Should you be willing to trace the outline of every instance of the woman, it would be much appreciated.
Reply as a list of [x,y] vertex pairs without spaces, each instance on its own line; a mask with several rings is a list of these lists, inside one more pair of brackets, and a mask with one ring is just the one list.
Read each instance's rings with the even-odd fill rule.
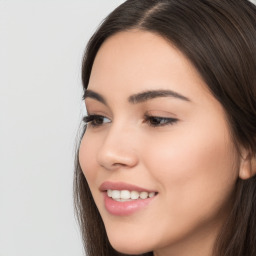
[[76,208],[86,249],[87,255],[120,255],[191,256],[195,255],[256,256],[256,117],[256,7],[249,2],[242,0],[128,0],[109,15],[90,40],[84,58],[82,73],[85,102],[88,114],[84,119],[86,124],[77,155],[74,188]]

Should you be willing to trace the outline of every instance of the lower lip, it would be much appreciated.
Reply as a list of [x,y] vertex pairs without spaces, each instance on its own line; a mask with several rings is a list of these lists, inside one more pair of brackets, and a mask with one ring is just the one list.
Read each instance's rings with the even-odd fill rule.
[[125,216],[130,215],[148,206],[155,197],[144,199],[140,199],[129,201],[122,202],[116,201],[109,197],[108,197],[106,192],[104,192],[104,199],[105,207],[108,212],[113,215],[121,216]]

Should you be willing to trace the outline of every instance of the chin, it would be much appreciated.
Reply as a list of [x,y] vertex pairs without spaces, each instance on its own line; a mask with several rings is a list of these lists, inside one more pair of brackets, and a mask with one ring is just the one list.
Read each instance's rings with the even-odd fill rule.
[[136,255],[146,253],[152,251],[151,245],[150,247],[145,244],[145,241],[140,241],[139,239],[135,239],[131,241],[126,241],[129,239],[120,239],[120,237],[118,238],[113,238],[109,237],[109,240],[112,247],[117,251],[124,254],[132,255]]
[[135,247],[134,248],[135,244],[131,244],[127,243],[126,245],[122,245],[118,244],[120,245],[112,244],[111,242],[112,247],[118,252],[129,255],[136,255],[143,254],[149,252],[148,250],[143,250],[143,248],[137,248],[137,246]]

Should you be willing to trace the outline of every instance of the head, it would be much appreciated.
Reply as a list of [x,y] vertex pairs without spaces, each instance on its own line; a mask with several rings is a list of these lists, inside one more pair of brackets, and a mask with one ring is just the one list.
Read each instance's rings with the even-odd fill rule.
[[[87,110],[90,115],[97,115],[96,119],[91,117],[82,137],[76,167],[75,186],[77,209],[89,255],[119,255],[116,251],[131,255],[136,255],[154,251],[156,255],[181,254],[187,249],[198,250],[197,245],[200,240],[202,255],[210,255],[215,251],[217,255],[234,255],[234,251],[251,256],[254,249],[250,243],[253,202],[255,197],[256,109],[256,45],[256,34],[255,7],[247,1],[223,1],[217,0],[199,1],[163,0],[157,1],[131,0],[127,1],[110,14],[90,40],[85,54],[82,71],[85,99]],[[130,185],[121,185],[125,182],[137,186],[139,190],[153,192],[153,197],[145,200],[138,205],[128,204],[125,211],[119,209],[120,203],[110,203],[105,191],[113,188],[122,191],[122,186],[126,189]],[[128,207],[139,208],[130,211]],[[234,221],[239,223],[234,229]]]

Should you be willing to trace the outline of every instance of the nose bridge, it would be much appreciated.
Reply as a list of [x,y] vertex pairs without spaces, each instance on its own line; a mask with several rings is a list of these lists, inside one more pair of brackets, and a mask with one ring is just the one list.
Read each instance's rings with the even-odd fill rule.
[[114,169],[121,166],[131,167],[137,164],[138,159],[136,150],[135,141],[135,132],[133,127],[121,122],[117,123],[112,122],[110,126],[106,132],[102,145],[98,153],[97,159],[100,165],[109,170]]

